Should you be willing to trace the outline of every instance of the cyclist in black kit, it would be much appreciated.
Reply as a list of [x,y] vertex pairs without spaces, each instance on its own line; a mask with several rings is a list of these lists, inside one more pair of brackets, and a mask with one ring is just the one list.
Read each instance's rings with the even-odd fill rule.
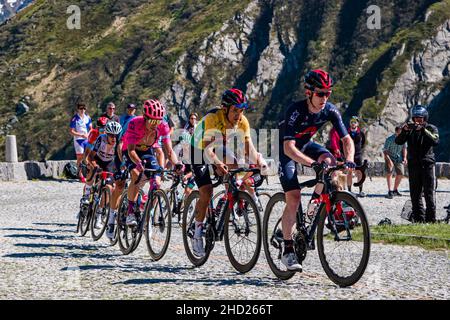
[[[297,176],[296,162],[312,167],[317,172],[323,169],[320,163],[324,162],[329,165],[336,165],[336,160],[326,148],[310,140],[318,130],[330,120],[337,132],[343,143],[346,164],[349,169],[355,168],[354,157],[354,144],[344,125],[340,114],[336,107],[327,101],[330,95],[333,84],[333,80],[327,72],[319,69],[308,72],[305,78],[305,86],[307,99],[291,104],[279,124],[281,149],[279,174],[282,187],[286,195],[286,207],[283,213],[282,224],[284,243],[284,252],[281,260],[288,270],[301,271],[302,267],[298,261],[293,248],[292,231],[296,221],[296,212],[300,202],[301,193]],[[316,185],[308,210],[316,211],[317,203],[324,185]]]

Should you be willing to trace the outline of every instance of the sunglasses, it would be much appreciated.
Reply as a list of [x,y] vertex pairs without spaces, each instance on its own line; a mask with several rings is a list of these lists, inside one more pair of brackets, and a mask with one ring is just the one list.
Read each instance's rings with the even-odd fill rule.
[[233,106],[240,109],[247,109],[248,107],[248,103],[246,102],[239,104]]
[[324,92],[314,92],[314,95],[318,97],[327,97],[327,98],[331,95],[332,91],[328,91]]
[[78,110],[87,110],[87,108],[85,107],[79,107]]
[[110,138],[112,138],[116,139],[117,137],[117,135],[113,134],[109,134],[108,132],[107,136]]
[[190,120],[197,120],[197,118],[193,117],[191,117]]
[[162,121],[163,120],[155,119],[146,118],[146,121],[150,124],[154,125],[155,124],[160,124]]

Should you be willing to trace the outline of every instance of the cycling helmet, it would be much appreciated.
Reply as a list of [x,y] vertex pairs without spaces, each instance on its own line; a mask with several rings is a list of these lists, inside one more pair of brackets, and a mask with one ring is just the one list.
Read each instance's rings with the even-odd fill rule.
[[96,123],[98,127],[105,127],[105,126],[109,120],[107,117],[102,117],[98,118]]
[[428,119],[428,113],[425,107],[421,105],[415,105],[411,110],[411,118],[419,117],[424,118],[424,121],[427,121]]
[[246,109],[249,107],[248,104],[247,99],[242,91],[238,89],[234,88],[225,91],[222,95],[222,105],[226,107],[234,106],[241,109]]
[[165,108],[161,102],[156,99],[145,100],[143,107],[144,109],[144,116],[145,116],[151,119],[162,120],[164,116],[166,111]]
[[392,221],[388,218],[384,218],[377,224],[381,226],[384,225],[392,225]]
[[356,116],[352,116],[350,120],[350,124],[351,122],[355,122],[359,123],[359,118]]
[[316,88],[321,89],[329,89],[334,86],[334,82],[331,76],[327,72],[320,69],[316,69],[308,72],[305,77],[305,88],[309,90],[314,91]]
[[122,128],[122,127],[119,123],[114,121],[111,121],[107,123],[105,129],[105,133],[110,134],[117,135],[121,132]]

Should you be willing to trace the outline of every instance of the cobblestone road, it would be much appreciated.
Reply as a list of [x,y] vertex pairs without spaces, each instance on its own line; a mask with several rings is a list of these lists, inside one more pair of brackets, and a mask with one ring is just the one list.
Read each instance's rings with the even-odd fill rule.
[[[81,183],[49,181],[32,181],[22,183],[0,182],[0,271],[0,299],[223,299],[449,299],[450,275],[449,254],[444,251],[427,251],[420,248],[373,244],[368,268],[362,279],[351,288],[342,289],[335,286],[327,277],[322,269],[316,252],[309,252],[304,264],[304,272],[285,282],[277,280],[268,268],[263,251],[255,268],[250,273],[243,275],[237,273],[229,263],[222,243],[217,244],[209,260],[203,267],[194,269],[185,255],[179,228],[174,229],[168,253],[160,262],[151,262],[143,241],[137,251],[128,256],[122,256],[117,247],[109,247],[106,241],[93,242],[89,237],[80,238],[75,232],[75,217],[82,188]],[[384,217],[388,217],[395,223],[403,223],[399,216],[401,208],[406,198],[385,199],[385,180],[380,178],[376,178],[366,184],[367,197],[362,200],[371,224],[375,224]],[[437,194],[438,216],[444,215],[443,206],[450,203],[450,181],[441,180]],[[403,181],[400,191],[407,195],[407,182]],[[272,189],[280,189],[275,179],[271,185]]]

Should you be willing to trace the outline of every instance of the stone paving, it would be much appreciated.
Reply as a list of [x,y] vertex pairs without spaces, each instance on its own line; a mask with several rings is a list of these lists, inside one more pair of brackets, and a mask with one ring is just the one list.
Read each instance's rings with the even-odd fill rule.
[[[217,243],[207,263],[199,268],[193,268],[184,252],[180,229],[174,228],[169,249],[165,257],[156,263],[151,261],[143,240],[137,251],[124,257],[117,247],[110,247],[104,239],[94,243],[89,236],[82,238],[76,234],[75,216],[82,188],[81,183],[64,181],[29,181],[20,183],[0,182],[0,299],[221,299],[290,299],[449,299],[450,277],[450,267],[448,251],[428,251],[420,248],[377,244],[373,244],[368,268],[360,281],[351,288],[340,289],[330,281],[322,269],[316,252],[309,252],[304,264],[304,272],[285,282],[277,280],[268,267],[263,250],[255,268],[249,273],[242,275],[236,272],[228,261],[223,243]],[[369,195],[361,200],[371,224],[375,224],[383,218],[388,217],[395,223],[405,223],[400,217],[400,211],[408,196],[408,182],[403,180],[400,190],[405,196],[391,200],[384,198],[386,192],[385,179],[375,178],[365,184],[365,191]],[[450,203],[450,180],[440,180],[437,194],[438,216],[444,216],[443,206]],[[276,178],[270,185],[272,190],[281,189]]]

